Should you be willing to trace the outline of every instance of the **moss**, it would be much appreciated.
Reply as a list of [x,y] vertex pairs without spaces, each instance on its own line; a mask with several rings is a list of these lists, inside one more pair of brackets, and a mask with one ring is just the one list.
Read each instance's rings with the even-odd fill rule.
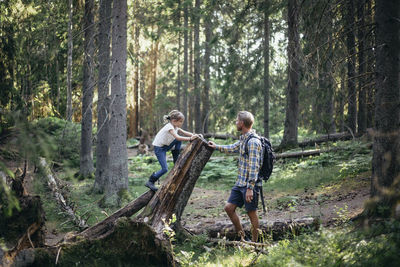
[[[70,266],[74,265],[89,266],[165,266],[169,258],[169,249],[162,244],[155,242],[155,233],[148,225],[131,220],[127,218],[120,218],[117,222],[111,234],[103,238],[96,240],[83,240],[63,246],[60,253],[58,264],[60,266]],[[47,255],[43,254],[38,259],[41,263],[47,260]]]

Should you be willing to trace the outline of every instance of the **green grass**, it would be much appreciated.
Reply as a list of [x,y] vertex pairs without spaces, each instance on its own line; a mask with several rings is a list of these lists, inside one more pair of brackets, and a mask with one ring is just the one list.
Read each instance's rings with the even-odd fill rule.
[[[251,249],[226,247],[222,239],[218,246],[212,247],[206,243],[196,249],[191,248],[188,244],[184,244],[175,246],[175,252],[183,266],[247,266],[251,263],[255,266],[353,266],[397,266],[400,261],[400,222],[392,220],[377,223],[371,227],[364,229],[360,229],[350,225],[329,229],[324,228],[316,232],[295,237],[291,240],[286,239],[272,244],[265,249],[269,255],[258,254]],[[208,247],[207,251],[204,246]]]

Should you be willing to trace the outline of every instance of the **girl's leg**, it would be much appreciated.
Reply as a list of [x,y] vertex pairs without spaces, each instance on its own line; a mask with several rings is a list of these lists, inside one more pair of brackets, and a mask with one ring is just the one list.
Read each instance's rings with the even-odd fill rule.
[[166,149],[162,147],[155,147],[154,150],[156,156],[158,160],[160,165],[161,165],[161,169],[153,174],[152,176],[156,178],[156,180],[157,180],[164,174],[168,171],[168,167],[166,157]]
[[[175,139],[171,144],[172,145],[173,145],[176,147],[172,150],[171,151],[173,157],[173,160],[174,164],[175,164],[178,158],[180,153],[181,147],[182,142]],[[172,149],[172,146],[171,147]]]
[[164,174],[165,174],[168,170],[166,159],[166,151],[164,148],[160,147],[154,147],[154,151],[161,166],[161,170],[158,171],[152,174],[147,182],[146,182],[145,186],[154,191],[156,191],[159,189],[153,184]]

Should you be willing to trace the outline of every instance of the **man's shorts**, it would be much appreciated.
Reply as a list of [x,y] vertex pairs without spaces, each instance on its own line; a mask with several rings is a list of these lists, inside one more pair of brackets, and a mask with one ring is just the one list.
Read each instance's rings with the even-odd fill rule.
[[241,208],[244,204],[247,212],[257,210],[258,204],[258,199],[259,189],[256,185],[253,190],[253,199],[251,203],[246,202],[246,193],[247,187],[239,187],[235,185],[232,189],[231,192],[230,196],[227,202],[235,205]]

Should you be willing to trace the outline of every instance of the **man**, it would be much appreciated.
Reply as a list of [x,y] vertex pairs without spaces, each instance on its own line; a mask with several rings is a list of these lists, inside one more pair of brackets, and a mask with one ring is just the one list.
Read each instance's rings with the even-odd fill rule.
[[[258,238],[258,234],[259,222],[257,214],[257,210],[259,186],[262,181],[258,181],[258,173],[262,163],[261,154],[262,146],[260,140],[257,138],[250,138],[249,140],[250,135],[255,135],[252,129],[252,126],[254,122],[254,117],[250,112],[244,111],[240,111],[237,116],[236,123],[237,130],[241,132],[240,140],[234,144],[228,145],[217,145],[213,142],[209,141],[209,146],[210,146],[224,153],[239,153],[238,177],[234,186],[231,191],[230,196],[224,208],[235,227],[238,234],[241,238],[245,237],[243,229],[238,216],[236,213],[236,208],[244,205],[252,225],[252,241],[257,242]],[[246,140],[248,140],[247,145],[247,149],[248,153],[245,153]]]

